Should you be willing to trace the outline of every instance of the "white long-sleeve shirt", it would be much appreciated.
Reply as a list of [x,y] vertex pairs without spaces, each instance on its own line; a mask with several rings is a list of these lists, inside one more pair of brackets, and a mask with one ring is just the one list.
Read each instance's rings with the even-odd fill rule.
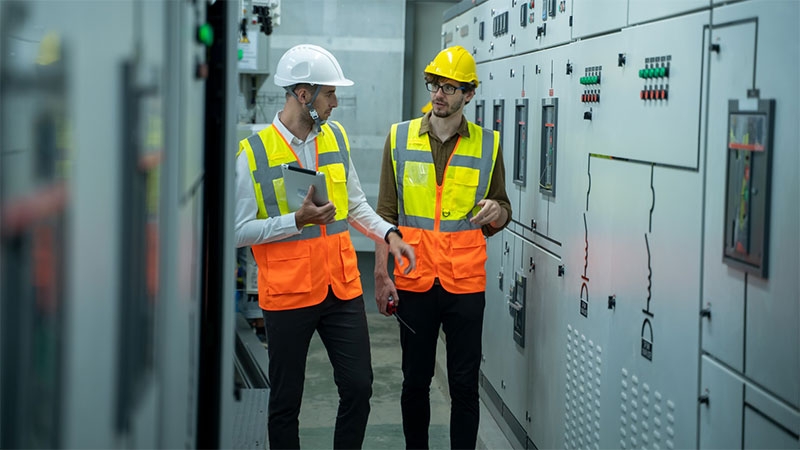
[[[303,232],[296,227],[294,212],[276,217],[269,217],[265,219],[256,219],[257,205],[254,188],[247,157],[243,151],[236,159],[236,173],[235,236],[237,248],[281,240]],[[375,242],[382,242],[391,225],[378,216],[367,202],[354,166],[350,159],[347,181],[349,208],[347,220],[352,226]],[[272,124],[286,139],[300,160],[303,167],[316,170],[316,138],[319,133],[313,129],[304,142],[295,136],[282,124],[279,118],[281,110],[275,116]]]

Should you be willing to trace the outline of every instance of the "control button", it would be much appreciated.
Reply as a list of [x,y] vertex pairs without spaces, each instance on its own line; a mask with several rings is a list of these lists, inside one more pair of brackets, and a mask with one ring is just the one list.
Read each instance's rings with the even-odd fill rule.
[[199,26],[197,30],[197,40],[201,43],[207,46],[211,46],[214,40],[213,29],[208,23]]

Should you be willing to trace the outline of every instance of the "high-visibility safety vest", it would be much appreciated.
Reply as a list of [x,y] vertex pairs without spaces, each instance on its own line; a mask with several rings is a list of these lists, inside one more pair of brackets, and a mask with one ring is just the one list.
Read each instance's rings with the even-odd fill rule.
[[419,135],[422,118],[393,125],[391,131],[392,160],[398,192],[398,225],[406,242],[414,247],[417,260],[416,270],[406,275],[397,266],[394,272],[396,288],[420,293],[429,290],[436,278],[448,292],[461,294],[485,291],[486,281],[485,267],[486,255],[486,243],[480,227],[468,221],[481,209],[476,205],[488,192],[499,146],[499,133],[468,122],[469,138],[459,137],[445,169],[442,185],[438,187],[428,134]]
[[[316,137],[317,170],[325,174],[328,194],[336,209],[335,221],[327,225],[307,224],[300,234],[278,241],[251,246],[258,269],[259,306],[266,310],[288,310],[319,304],[326,298],[329,285],[338,299],[349,300],[363,294],[355,251],[352,244],[347,223],[348,207],[347,179],[349,168],[349,145],[345,129],[338,123],[332,121],[322,125],[320,134]],[[302,167],[296,154],[283,136],[272,125],[240,142],[238,154],[246,152],[255,189],[258,220],[290,213],[281,168],[282,163]]]

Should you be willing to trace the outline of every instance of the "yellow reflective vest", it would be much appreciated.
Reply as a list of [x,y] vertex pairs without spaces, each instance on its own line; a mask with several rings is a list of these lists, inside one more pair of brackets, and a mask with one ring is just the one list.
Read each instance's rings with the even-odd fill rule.
[[[300,234],[283,240],[251,246],[258,269],[259,306],[266,310],[288,310],[319,304],[326,298],[329,285],[338,299],[349,300],[362,295],[362,290],[355,252],[350,237],[347,221],[349,205],[346,183],[349,169],[349,145],[344,128],[336,121],[323,124],[316,140],[317,170],[325,173],[328,194],[336,209],[335,221],[327,225],[307,224]],[[246,151],[257,202],[257,219],[263,219],[290,213],[281,168],[282,163],[301,167],[299,159],[284,137],[272,125],[239,142],[239,154]]]
[[468,122],[469,138],[459,137],[445,169],[442,185],[438,187],[428,134],[418,135],[422,118],[393,125],[390,134],[392,159],[398,195],[398,224],[406,242],[413,246],[417,259],[417,269],[406,275],[396,267],[394,272],[396,288],[416,292],[429,291],[437,277],[443,287],[450,293],[471,293],[485,291],[486,279],[485,271],[486,243],[480,227],[468,221],[481,209],[476,205],[488,192],[499,146],[499,133]]

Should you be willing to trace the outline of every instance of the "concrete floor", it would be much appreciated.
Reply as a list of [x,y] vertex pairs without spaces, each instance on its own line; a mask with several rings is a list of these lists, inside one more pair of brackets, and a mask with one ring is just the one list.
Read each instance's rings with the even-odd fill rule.
[[[380,315],[375,304],[372,272],[374,259],[374,253],[358,253],[359,258],[370,336],[374,377],[370,416],[363,446],[364,449],[405,449],[399,402],[402,378],[398,323],[395,319]],[[338,398],[328,357],[319,337],[315,334],[310,347],[308,356],[304,394],[300,417],[300,446],[305,449],[326,449],[332,447],[334,424],[338,402]],[[444,343],[440,341],[436,372],[431,389],[431,424],[429,432],[429,446],[434,449],[449,449],[449,399],[444,368]],[[513,448],[482,403],[478,447],[489,449],[508,449]]]

